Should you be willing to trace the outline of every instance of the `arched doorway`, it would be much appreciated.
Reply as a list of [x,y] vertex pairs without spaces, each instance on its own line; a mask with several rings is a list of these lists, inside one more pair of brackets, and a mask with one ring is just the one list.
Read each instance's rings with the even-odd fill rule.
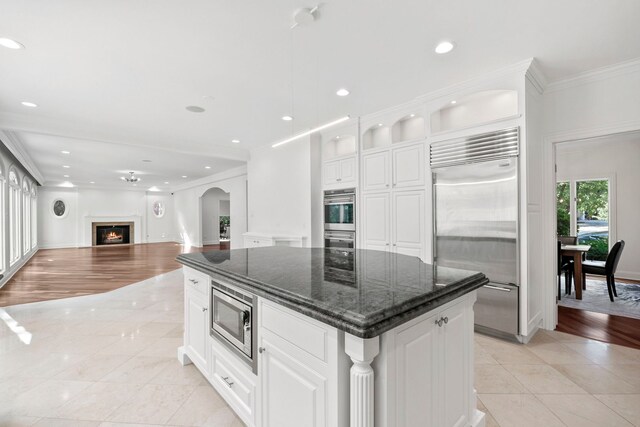
[[220,249],[230,249],[231,225],[230,202],[231,194],[218,187],[214,187],[206,190],[200,198],[200,239],[203,246],[214,245],[220,245]]

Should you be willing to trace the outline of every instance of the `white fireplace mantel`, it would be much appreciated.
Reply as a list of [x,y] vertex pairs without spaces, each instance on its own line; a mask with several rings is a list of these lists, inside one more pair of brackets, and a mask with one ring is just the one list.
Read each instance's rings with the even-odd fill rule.
[[83,224],[81,232],[81,237],[80,246],[87,247],[92,246],[92,223],[97,222],[134,222],[134,228],[133,243],[144,243],[143,238],[144,234],[142,228],[142,216],[138,215],[120,216],[93,216],[87,215],[83,217]]

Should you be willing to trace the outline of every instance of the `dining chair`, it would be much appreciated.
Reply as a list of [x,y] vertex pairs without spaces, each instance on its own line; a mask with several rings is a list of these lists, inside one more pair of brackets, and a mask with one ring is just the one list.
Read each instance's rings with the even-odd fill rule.
[[565,277],[565,294],[571,294],[571,283],[574,272],[574,265],[573,260],[565,261],[562,256],[561,249],[562,242],[559,239],[557,242],[557,248],[558,270],[557,274],[558,276],[558,300],[561,300],[561,276],[564,271]]
[[611,301],[614,302],[614,296],[618,297],[615,285],[615,273],[625,244],[624,240],[620,240],[613,245],[613,246],[607,257],[606,261],[597,261],[587,260],[582,263],[582,271],[583,283],[586,283],[586,274],[606,276],[608,292]]

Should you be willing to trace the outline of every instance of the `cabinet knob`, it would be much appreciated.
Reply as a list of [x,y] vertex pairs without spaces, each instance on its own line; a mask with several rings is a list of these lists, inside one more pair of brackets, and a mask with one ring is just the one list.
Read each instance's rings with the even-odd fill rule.
[[389,184],[385,184],[386,187],[389,187]]
[[262,347],[258,347],[260,348],[258,350],[261,355],[264,352],[266,352],[266,348]]
[[443,320],[446,325],[448,322],[448,317],[444,317]]
[[435,320],[435,324],[440,327],[443,325],[443,319],[441,318],[437,320]]
[[395,243],[393,245],[394,247],[397,246]]
[[389,243],[385,243],[385,246],[389,246]]
[[342,181],[342,179],[341,178],[337,178],[336,181]]
[[194,284],[200,283],[198,282],[200,281],[193,279],[189,279],[189,281],[193,283]]
[[207,307],[203,307],[202,310],[202,312],[205,312],[209,309]]

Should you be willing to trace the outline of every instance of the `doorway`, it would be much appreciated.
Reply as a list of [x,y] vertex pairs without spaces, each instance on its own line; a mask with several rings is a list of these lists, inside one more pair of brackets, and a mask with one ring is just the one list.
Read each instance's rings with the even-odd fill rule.
[[220,249],[229,249],[230,244],[231,232],[230,194],[217,187],[214,187],[207,190],[201,197],[201,223],[202,243],[204,246],[215,245],[219,245]]
[[[640,132],[597,137],[585,140],[554,143],[556,165],[555,186],[555,228],[558,236],[573,236],[576,244],[589,246],[580,260],[586,262],[605,262],[610,251],[617,240],[625,240],[625,246],[614,276],[618,295],[612,303],[609,299],[605,275],[586,275],[586,287],[582,290],[582,300],[576,299],[575,280],[570,294],[565,293],[564,277],[561,281],[561,290],[558,302],[558,330],[610,342],[613,335],[620,335],[621,331],[612,329],[613,325],[626,321],[640,322],[640,266],[637,262],[640,245],[640,225],[635,219],[640,208],[640,199],[635,197],[640,176],[636,163],[640,155]],[[629,339],[640,339],[640,334],[628,330],[635,335]]]

